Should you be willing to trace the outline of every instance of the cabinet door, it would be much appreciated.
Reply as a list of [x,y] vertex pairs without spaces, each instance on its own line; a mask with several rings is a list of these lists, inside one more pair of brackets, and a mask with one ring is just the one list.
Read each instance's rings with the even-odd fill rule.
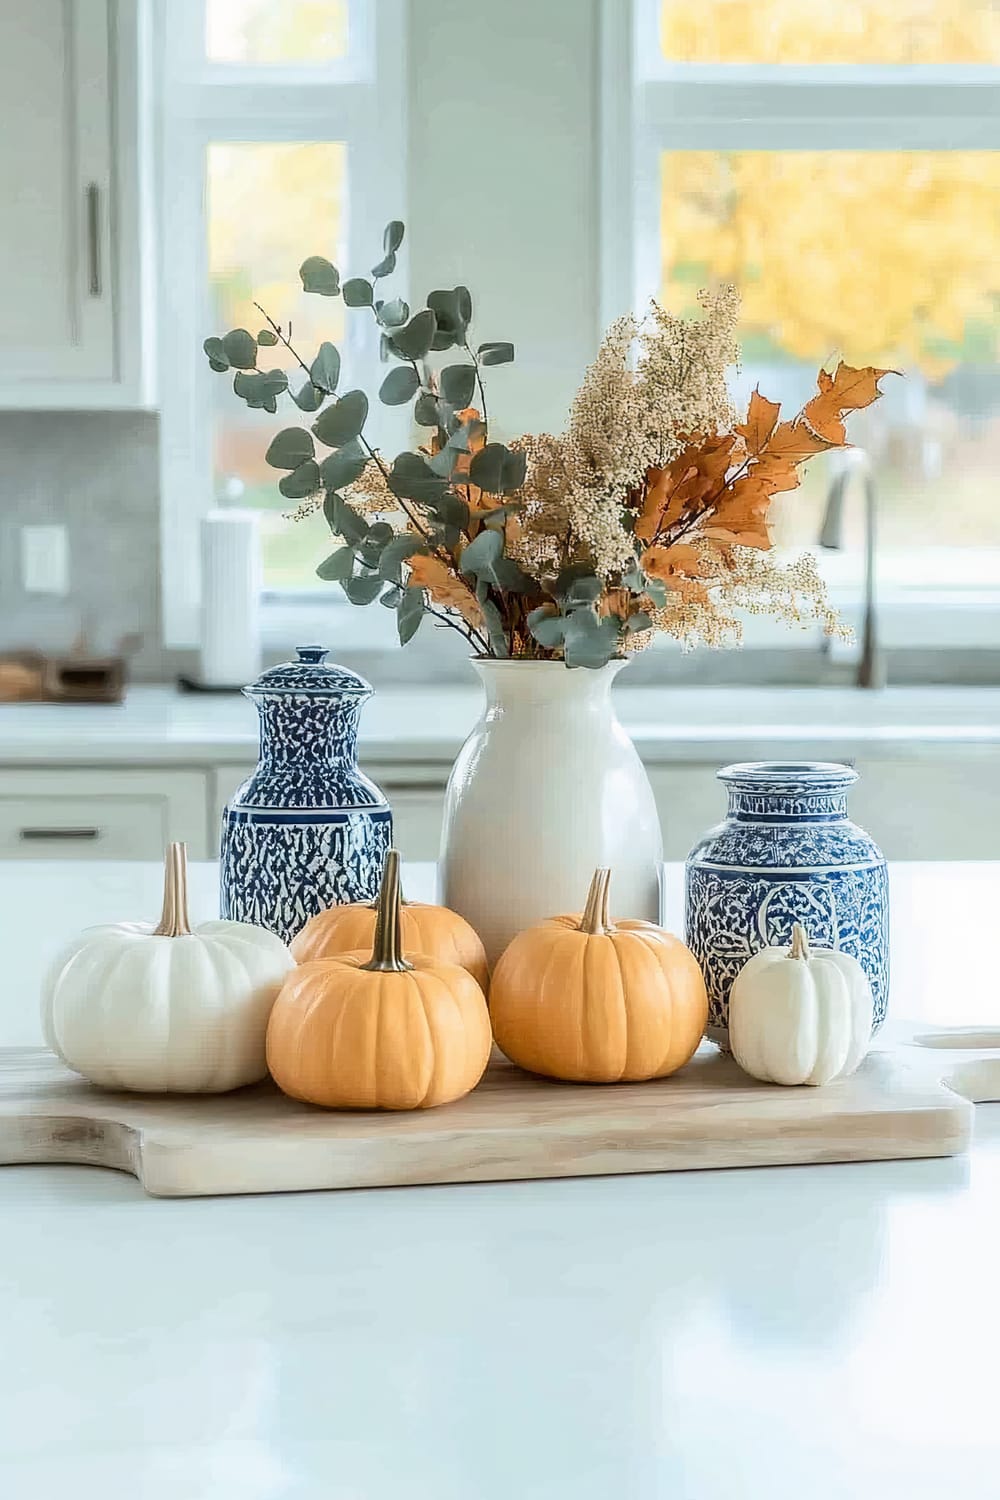
[[0,355],[3,383],[109,379],[114,375],[113,268],[110,252],[111,128],[109,0],[35,0],[0,7],[0,195],[5,209],[5,228],[0,240]]

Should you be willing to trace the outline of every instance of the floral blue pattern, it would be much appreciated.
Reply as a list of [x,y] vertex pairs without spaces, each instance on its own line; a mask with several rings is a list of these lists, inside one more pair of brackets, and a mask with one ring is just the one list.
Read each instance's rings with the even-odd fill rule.
[[888,895],[885,859],[870,837],[847,819],[846,794],[858,774],[847,766],[816,763],[784,765],[765,763],[729,767],[718,773],[730,792],[727,820],[707,834],[689,856],[686,868],[686,938],[705,975],[710,1005],[708,1036],[724,1047],[728,1045],[728,1001],[731,985],[748,958],[765,946],[789,943],[793,924],[800,921],[814,944],[841,949],[860,960],[872,986],[876,1029],[885,1018],[888,996]]
[[260,764],[240,787],[223,814],[221,857],[221,910],[223,917],[262,925],[289,942],[311,916],[331,905],[374,900],[392,833],[392,815],[383,793],[357,767],[357,733],[361,707],[373,691],[363,677],[325,661],[326,651],[319,647],[299,647],[298,661],[270,669],[244,692],[257,706],[260,722]]

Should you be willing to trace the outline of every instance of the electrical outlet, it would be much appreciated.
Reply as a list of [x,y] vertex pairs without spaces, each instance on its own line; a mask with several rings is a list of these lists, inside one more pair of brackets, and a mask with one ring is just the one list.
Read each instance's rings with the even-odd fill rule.
[[69,591],[69,552],[66,526],[58,524],[26,525],[21,528],[21,569],[23,586],[26,592],[65,596]]

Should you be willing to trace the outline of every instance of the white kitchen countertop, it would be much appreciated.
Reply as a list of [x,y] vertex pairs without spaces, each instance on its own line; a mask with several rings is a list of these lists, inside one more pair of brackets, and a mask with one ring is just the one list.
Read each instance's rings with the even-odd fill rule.
[[[785,758],[892,758],[947,754],[990,755],[1000,743],[1000,688],[891,688],[878,692],[832,688],[618,688],[614,692],[619,714],[647,763]],[[243,765],[256,759],[258,721],[253,707],[244,697],[177,693],[172,688],[136,685],[122,706],[0,704],[0,765]],[[422,686],[381,688],[362,710],[360,750],[366,765],[424,763],[449,767],[480,711],[479,688]]]
[[[940,1500],[995,1500],[1000,1488],[995,1359],[1000,1334],[995,1262],[1000,1238],[1000,1106],[979,1106],[975,1150],[961,1159],[187,1201],[148,1199],[131,1177],[89,1168],[0,1167],[0,1492],[6,1500],[509,1500]],[[1000,894],[1000,864],[894,866],[892,1009],[934,1021],[1000,1023],[1000,991],[991,941]],[[158,912],[160,872],[153,865],[0,864],[0,1043],[34,1041],[37,982],[50,956],[79,925]],[[194,914],[214,914],[217,871],[206,864],[191,871]],[[668,914],[679,921],[680,869],[667,868]],[[429,895],[431,869],[407,870],[408,892]]]

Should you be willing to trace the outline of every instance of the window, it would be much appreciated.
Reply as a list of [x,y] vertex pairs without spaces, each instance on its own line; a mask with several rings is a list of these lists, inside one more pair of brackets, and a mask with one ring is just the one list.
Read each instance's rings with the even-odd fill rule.
[[[656,296],[677,310],[690,307],[699,286],[730,279],[742,289],[744,366],[734,382],[740,399],[756,385],[796,410],[811,392],[816,369],[832,358],[899,369],[906,378],[886,380],[886,398],[854,422],[851,435],[873,465],[878,498],[879,586],[883,601],[971,601],[996,640],[999,617],[981,607],[1000,596],[1000,5],[990,0],[855,0],[824,10],[800,0],[699,0],[635,0],[631,58],[624,43],[606,64],[611,95],[623,70],[632,69],[631,109],[612,109],[604,160],[630,143],[633,156],[629,202],[620,183],[605,194],[606,316]],[[794,549],[818,544],[832,472],[817,461],[803,489],[775,503],[774,518],[778,543]],[[844,550],[819,554],[840,602],[859,595],[864,519],[860,499],[845,509]]]
[[[159,7],[162,217],[160,269],[164,616],[169,645],[197,643],[199,518],[214,505],[248,506],[260,512],[266,600],[272,603],[321,591],[328,607],[331,593],[314,578],[327,530],[321,517],[293,525],[264,456],[270,434],[298,418],[294,407],[280,405],[276,416],[250,410],[233,394],[230,379],[209,372],[201,347],[205,336],[239,326],[256,333],[265,323],[255,301],[287,329],[308,362],[324,337],[335,342],[343,358],[343,381],[371,387],[378,346],[361,319],[345,320],[342,300],[303,295],[297,269],[307,254],[324,254],[341,266],[367,266],[387,219],[405,216],[402,173],[402,4],[397,0],[171,0]],[[279,346],[273,364],[292,371],[292,358]]]

